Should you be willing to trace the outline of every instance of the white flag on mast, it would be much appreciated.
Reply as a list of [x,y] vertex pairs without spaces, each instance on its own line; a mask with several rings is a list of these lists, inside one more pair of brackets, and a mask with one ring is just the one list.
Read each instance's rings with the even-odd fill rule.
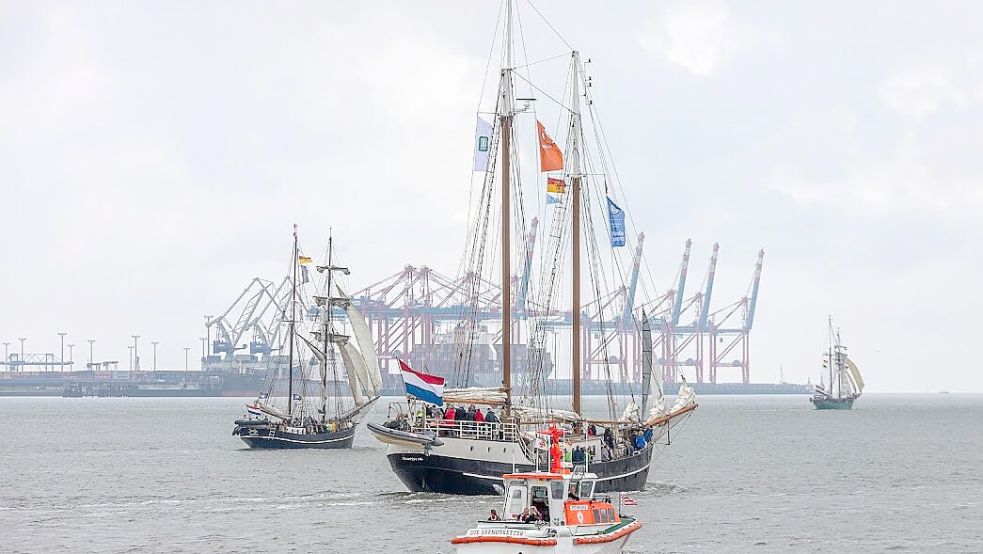
[[474,171],[487,171],[489,162],[490,147],[493,128],[492,124],[484,120],[480,117],[477,117],[474,160]]

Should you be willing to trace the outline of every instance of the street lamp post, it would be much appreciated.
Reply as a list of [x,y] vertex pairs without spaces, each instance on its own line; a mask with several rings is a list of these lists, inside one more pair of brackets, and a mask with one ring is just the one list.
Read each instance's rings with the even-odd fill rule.
[[128,346],[129,354],[129,371],[132,376],[133,368],[133,353],[134,347],[132,346]]
[[188,359],[190,347],[185,347],[183,348],[185,355],[185,372],[188,372]]
[[138,350],[138,340],[140,337],[140,335],[131,335],[134,341],[133,350],[133,359],[134,361],[133,366],[135,371],[139,371],[140,368]]
[[71,343],[67,345],[69,349],[69,370],[70,372],[74,371],[74,363],[73,348],[75,345]]
[[157,370],[157,359],[156,361],[157,347],[160,341],[152,341],[153,351],[153,371],[156,372]]
[[[57,333],[60,337],[61,348],[60,357],[60,364],[64,364],[65,359],[64,354],[65,346],[64,339],[67,334],[68,333],[62,332]],[[63,372],[63,365],[60,365],[59,370]]]
[[20,358],[19,363],[21,370],[22,371],[23,371],[24,363],[24,355],[25,357],[24,350],[24,343],[26,340],[26,338],[19,338],[20,344]]
[[93,349],[93,345],[95,341],[94,339],[88,339],[88,342],[90,347],[89,364],[89,368],[91,369],[94,362]]
[[207,345],[208,337],[201,337],[200,339],[202,342],[202,355],[201,360],[202,368],[203,370],[207,357]]

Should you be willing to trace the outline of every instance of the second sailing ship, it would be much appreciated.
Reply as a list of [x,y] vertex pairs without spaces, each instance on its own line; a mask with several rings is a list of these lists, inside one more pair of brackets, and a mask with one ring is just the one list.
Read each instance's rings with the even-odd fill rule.
[[[369,329],[364,318],[337,284],[335,274],[349,274],[348,268],[333,264],[333,239],[329,237],[327,264],[315,267],[323,276],[319,295],[313,295],[313,303],[306,297],[304,285],[310,283],[309,267],[314,261],[300,253],[295,225],[291,267],[291,294],[287,306],[280,307],[287,330],[285,340],[288,353],[287,375],[278,375],[273,368],[265,389],[254,402],[247,404],[247,417],[237,420],[233,434],[238,435],[250,448],[307,448],[330,449],[351,447],[357,424],[379,396],[382,380]],[[342,364],[347,375],[351,396],[340,390]],[[318,395],[312,398],[307,389],[311,382],[318,382]],[[308,370],[316,368],[316,379],[308,379]],[[342,332],[347,327],[354,336],[354,346],[352,336]],[[298,317],[298,310],[309,317]]]

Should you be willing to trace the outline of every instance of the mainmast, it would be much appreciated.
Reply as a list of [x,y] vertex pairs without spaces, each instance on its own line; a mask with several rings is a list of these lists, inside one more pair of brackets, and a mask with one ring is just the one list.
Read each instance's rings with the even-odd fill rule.
[[569,164],[568,173],[571,177],[572,231],[572,352],[572,392],[573,412],[581,414],[581,364],[582,360],[581,347],[582,334],[581,327],[581,285],[580,280],[581,250],[580,230],[581,220],[581,183],[580,150],[581,123],[579,86],[580,72],[579,52],[575,51],[571,54],[573,66],[570,138]]
[[502,384],[508,399],[511,392],[511,305],[510,233],[511,137],[513,121],[512,90],[512,24],[511,1],[507,1],[506,22],[504,47],[505,51],[499,102],[500,110],[499,116],[501,133],[501,165],[502,169],[501,192],[501,252],[502,326]]
[[298,248],[297,225],[294,223],[293,236],[292,265],[292,271],[291,284],[292,288],[291,297],[291,313],[288,330],[288,339],[289,343],[288,352],[288,406],[287,412],[288,416],[292,418],[293,385],[294,345],[296,301],[298,253]]
[[[322,381],[321,385],[322,415],[321,420],[323,424],[326,420],[327,414],[326,402],[327,404],[327,381],[328,353],[331,328],[331,322],[333,307],[331,300],[332,292],[332,271],[329,269],[327,277],[327,292],[328,300],[326,308],[326,317],[322,315],[323,329],[323,337],[324,341],[323,350],[324,355],[322,361]],[[331,230],[329,228],[328,261],[328,267],[333,266],[332,261],[333,239]]]
[[833,336],[832,317],[828,315],[829,337],[829,349],[827,363],[829,371],[829,380],[828,384],[830,397],[832,397],[833,389],[833,366],[834,362],[833,353],[834,338]]

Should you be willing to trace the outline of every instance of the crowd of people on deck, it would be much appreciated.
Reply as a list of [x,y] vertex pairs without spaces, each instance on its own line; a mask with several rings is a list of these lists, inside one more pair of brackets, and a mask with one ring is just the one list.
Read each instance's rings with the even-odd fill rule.
[[[577,465],[596,458],[603,462],[623,455],[631,455],[646,448],[648,444],[652,442],[654,435],[652,427],[627,433],[623,441],[617,439],[614,430],[610,427],[602,427],[590,422],[586,428],[580,427],[581,432],[585,432],[588,437],[602,436],[600,448],[594,446],[584,447],[579,446],[565,452],[563,460]],[[415,417],[419,421],[425,418],[437,427],[458,427],[457,422],[473,422],[477,424],[494,424],[502,422],[491,406],[484,411],[472,404],[467,407],[448,404],[445,408],[429,404],[420,407]],[[389,427],[409,430],[409,424],[406,414],[399,414],[394,422],[385,424]],[[457,434],[456,430],[447,429],[447,434]],[[478,425],[474,429],[479,430],[483,427]]]
[[484,414],[481,409],[472,404],[467,408],[462,406],[456,407],[452,405],[448,405],[446,409],[442,409],[438,406],[432,405],[427,405],[426,410],[426,415],[428,419],[442,419],[448,421],[468,421],[480,423],[497,423],[500,421],[492,408],[488,408]]

